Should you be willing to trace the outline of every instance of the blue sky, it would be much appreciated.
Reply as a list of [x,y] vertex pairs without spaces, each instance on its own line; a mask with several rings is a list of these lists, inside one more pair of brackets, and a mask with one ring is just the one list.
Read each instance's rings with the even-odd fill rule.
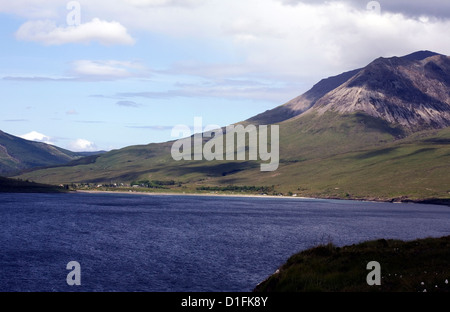
[[[366,10],[368,1],[226,0],[158,0],[76,1],[67,8],[69,1],[51,0],[0,1],[0,35],[2,42],[0,52],[0,84],[1,100],[0,130],[30,139],[47,142],[76,151],[109,150],[137,144],[145,144],[170,140],[171,128],[178,124],[193,125],[194,117],[202,117],[204,124],[226,125],[243,120],[284,103],[306,91],[322,78],[364,66],[377,57],[401,55],[424,49],[450,55],[450,6],[442,1],[395,1],[380,1],[380,12]],[[67,16],[80,16],[80,24],[68,25]]]

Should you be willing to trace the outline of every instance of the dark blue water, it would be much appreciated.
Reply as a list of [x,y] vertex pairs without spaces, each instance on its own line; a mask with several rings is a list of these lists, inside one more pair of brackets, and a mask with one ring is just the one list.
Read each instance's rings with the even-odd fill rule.
[[[207,291],[250,291],[295,253],[320,243],[332,242],[337,245],[351,244],[370,239],[385,238],[410,239],[450,235],[450,208],[445,206],[324,200],[187,196],[149,196],[114,194],[0,194],[0,291]],[[78,261],[81,266],[81,286],[68,286],[66,264],[71,261]]]

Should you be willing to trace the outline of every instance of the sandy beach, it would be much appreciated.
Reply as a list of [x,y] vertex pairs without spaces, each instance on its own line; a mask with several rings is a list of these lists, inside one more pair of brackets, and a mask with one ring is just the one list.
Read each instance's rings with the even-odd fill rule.
[[268,195],[246,194],[224,194],[212,193],[208,194],[202,193],[180,193],[158,192],[150,192],[128,191],[108,191],[86,190],[79,190],[75,191],[75,193],[103,194],[131,194],[136,195],[159,196],[205,196],[228,197],[234,197],[257,198],[274,198],[281,199],[279,198],[288,199],[320,199],[316,198],[293,196],[284,196]]

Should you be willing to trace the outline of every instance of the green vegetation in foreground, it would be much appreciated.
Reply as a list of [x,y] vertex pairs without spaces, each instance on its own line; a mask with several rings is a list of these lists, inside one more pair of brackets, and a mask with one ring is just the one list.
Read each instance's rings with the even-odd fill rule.
[[[405,242],[398,240],[389,240],[381,239],[343,247],[337,247],[332,244],[322,245],[306,250],[292,256],[279,270],[257,286],[254,291],[261,292],[306,292],[310,291],[331,292],[450,292],[450,236],[439,238],[428,238]],[[381,285],[369,286],[366,281],[367,275],[372,271],[365,268],[370,261],[379,261],[381,268]]]
[[31,182],[12,179],[8,178],[0,177],[0,193],[59,193],[68,192],[68,187],[60,186],[56,186],[37,183]]

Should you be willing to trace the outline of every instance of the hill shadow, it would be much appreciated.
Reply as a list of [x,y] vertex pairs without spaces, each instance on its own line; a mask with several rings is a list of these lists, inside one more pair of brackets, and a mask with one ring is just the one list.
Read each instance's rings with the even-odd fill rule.
[[398,147],[389,147],[391,148],[386,148],[378,150],[368,152],[358,155],[354,156],[355,159],[367,159],[384,155],[391,153],[398,149]]

